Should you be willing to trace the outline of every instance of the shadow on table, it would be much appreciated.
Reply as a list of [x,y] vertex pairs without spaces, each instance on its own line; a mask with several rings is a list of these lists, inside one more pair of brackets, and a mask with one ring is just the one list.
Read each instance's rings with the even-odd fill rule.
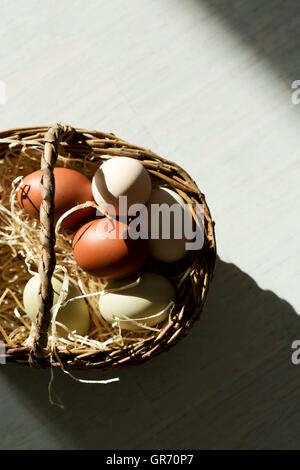
[[[35,421],[43,430],[30,436],[30,445],[38,449],[52,448],[99,449],[254,448],[299,447],[300,442],[293,443],[289,434],[292,426],[299,426],[299,404],[300,375],[296,366],[291,365],[290,357],[292,340],[300,337],[300,319],[290,305],[271,292],[260,289],[252,279],[234,265],[218,260],[214,279],[203,316],[196,324],[187,337],[170,351],[144,364],[127,370],[75,374],[87,378],[105,378],[119,376],[122,381],[108,385],[84,385],[73,381],[58,370],[55,374],[55,388],[65,404],[65,409],[61,410],[49,404],[47,390],[49,371],[39,371],[12,365],[0,368],[2,376],[21,404],[21,409],[29,408]],[[20,448],[26,447],[16,431],[10,445]]]
[[251,46],[263,58],[267,60],[276,70],[280,77],[284,79],[290,88],[292,81],[300,78],[300,62],[298,58],[298,53],[300,46],[300,3],[293,0],[225,0],[192,0],[192,2],[198,5],[203,4],[222,19],[231,30],[239,34],[240,40]]

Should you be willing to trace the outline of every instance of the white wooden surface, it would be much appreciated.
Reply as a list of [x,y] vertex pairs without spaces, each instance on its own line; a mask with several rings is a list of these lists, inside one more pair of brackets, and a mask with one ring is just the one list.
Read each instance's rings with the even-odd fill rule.
[[172,351],[144,365],[120,373],[121,382],[110,386],[80,385],[56,373],[56,388],[66,404],[63,411],[50,406],[47,400],[48,371],[39,372],[8,366],[1,367],[0,386],[0,448],[28,449],[93,448],[127,449],[132,448],[300,448],[300,414],[299,405],[300,369],[290,363],[290,346],[293,339],[300,339],[299,257],[300,253],[299,222],[299,143],[300,107],[291,104],[291,82],[300,78],[299,52],[300,42],[300,5],[293,0],[227,0],[45,0],[0,0],[0,79],[6,82],[7,103],[0,106],[1,128],[62,121],[76,126],[112,131],[128,140],[148,147],[185,167],[205,193],[215,219],[220,260],[203,318],[193,329],[189,336]]

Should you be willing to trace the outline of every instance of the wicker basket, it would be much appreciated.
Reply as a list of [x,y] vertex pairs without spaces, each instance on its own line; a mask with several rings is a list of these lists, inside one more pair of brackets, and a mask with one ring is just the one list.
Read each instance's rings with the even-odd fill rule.
[[[192,267],[190,274],[183,281],[177,295],[176,304],[169,323],[139,344],[108,351],[91,350],[84,354],[75,349],[60,351],[59,356],[66,369],[79,369],[94,368],[105,369],[136,364],[149,359],[163,351],[167,350],[183,337],[201,313],[213,274],[216,256],[216,248],[213,223],[204,196],[187,173],[175,164],[142,147],[130,144],[118,138],[113,134],[73,128],[59,124],[52,127],[33,127],[13,129],[0,133],[0,160],[10,145],[14,144],[14,155],[24,145],[45,147],[41,155],[41,167],[43,174],[41,188],[43,199],[40,214],[41,263],[39,270],[41,282],[41,291],[39,297],[39,313],[37,317],[35,338],[32,348],[16,344],[5,345],[6,361],[35,366],[49,366],[50,360],[47,345],[50,320],[50,308],[53,294],[51,280],[56,261],[55,252],[55,235],[53,219],[54,205],[53,201],[54,189],[53,169],[59,155],[70,156],[79,159],[93,161],[98,166],[102,160],[102,156],[126,156],[137,159],[147,168],[153,180],[166,184],[178,191],[187,202],[201,202],[204,207],[204,245],[202,249],[189,255],[183,261],[163,267],[166,274],[186,269],[187,265]],[[60,366],[59,361],[53,361],[52,366]],[[84,163],[81,169],[84,173]]]

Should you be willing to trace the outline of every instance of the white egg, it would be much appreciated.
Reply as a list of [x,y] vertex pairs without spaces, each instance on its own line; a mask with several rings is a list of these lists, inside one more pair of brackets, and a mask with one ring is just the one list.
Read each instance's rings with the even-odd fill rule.
[[140,162],[132,158],[124,157],[114,157],[104,162],[95,173],[92,182],[92,188],[93,196],[96,202],[101,208],[103,212],[112,213],[111,206],[115,207],[116,215],[127,215],[127,210],[119,207],[119,200],[120,196],[127,196],[127,207],[137,203],[144,204],[148,202],[151,192],[152,186],[151,179],[148,172]]

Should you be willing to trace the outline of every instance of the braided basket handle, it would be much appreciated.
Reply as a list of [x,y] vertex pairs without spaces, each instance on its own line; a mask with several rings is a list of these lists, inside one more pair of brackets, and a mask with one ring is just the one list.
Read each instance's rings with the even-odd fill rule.
[[44,152],[41,159],[41,168],[42,172],[41,187],[42,202],[40,210],[40,238],[42,249],[41,259],[39,267],[39,274],[41,282],[38,299],[38,312],[36,322],[36,330],[31,353],[32,363],[37,359],[42,358],[47,354],[48,332],[51,320],[51,309],[53,302],[53,289],[51,281],[56,264],[55,245],[56,240],[55,236],[54,213],[54,199],[55,183],[53,171],[56,163],[58,142],[63,139],[68,141],[73,137],[75,130],[71,127],[60,124],[56,124],[49,128],[45,136]]

